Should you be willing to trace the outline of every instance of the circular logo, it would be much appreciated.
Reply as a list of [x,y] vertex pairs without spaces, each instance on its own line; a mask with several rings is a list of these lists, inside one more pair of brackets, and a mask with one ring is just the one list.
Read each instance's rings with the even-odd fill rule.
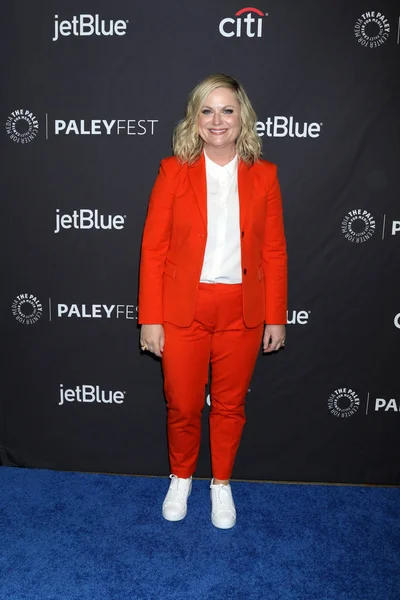
[[362,243],[370,239],[374,233],[376,224],[374,219],[368,211],[361,209],[355,209],[348,212],[342,222],[341,227],[341,231],[348,241],[358,243]]
[[39,124],[37,119],[30,110],[20,109],[12,112],[10,116],[7,119],[5,127],[7,133],[12,140],[17,143],[24,144],[28,143],[35,139],[39,129]]
[[380,46],[386,42],[390,32],[390,25],[387,19],[382,13],[375,11],[364,12],[357,21],[354,27],[354,33],[357,40],[362,46],[372,48]]
[[25,324],[32,324],[37,322],[42,315],[43,310],[42,305],[38,299],[33,294],[19,294],[12,304],[12,312],[18,322]]
[[394,324],[396,328],[400,329],[400,313],[398,313],[397,315],[396,313],[394,320]]
[[360,405],[360,400],[357,394],[351,388],[339,388],[331,394],[328,400],[328,407],[330,411],[334,416],[344,418],[350,417],[356,413]]

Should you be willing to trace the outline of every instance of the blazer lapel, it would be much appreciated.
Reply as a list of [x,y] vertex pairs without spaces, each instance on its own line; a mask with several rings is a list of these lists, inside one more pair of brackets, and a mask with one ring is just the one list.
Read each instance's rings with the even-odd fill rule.
[[238,170],[238,190],[240,210],[240,230],[243,231],[245,225],[246,219],[248,215],[252,197],[253,185],[253,172],[250,166],[239,159]]
[[188,166],[188,173],[190,182],[202,217],[206,231],[207,229],[207,196],[206,173],[204,153],[202,152],[198,160],[194,163]]

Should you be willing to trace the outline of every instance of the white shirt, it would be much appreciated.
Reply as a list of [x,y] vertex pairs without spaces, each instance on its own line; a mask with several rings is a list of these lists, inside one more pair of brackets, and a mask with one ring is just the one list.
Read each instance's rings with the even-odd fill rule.
[[233,284],[242,282],[240,233],[239,202],[237,177],[238,161],[237,156],[225,166],[218,165],[209,159],[204,151],[206,166],[207,196],[207,239],[202,271],[199,281],[207,283],[220,283]]

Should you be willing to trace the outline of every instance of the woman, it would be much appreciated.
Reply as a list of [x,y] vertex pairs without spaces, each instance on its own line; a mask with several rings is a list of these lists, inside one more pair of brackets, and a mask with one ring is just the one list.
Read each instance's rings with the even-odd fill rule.
[[287,262],[280,189],[275,165],[261,159],[261,143],[255,131],[256,115],[241,84],[232,77],[217,73],[208,77],[194,88],[189,97],[185,118],[176,127],[173,138],[174,156],[163,159],[151,195],[143,234],[139,288],[139,315],[141,348],[161,357],[167,406],[168,443],[171,472],[169,489],[163,504],[162,513],[167,520],[176,521],[185,517],[199,450],[201,418],[210,362],[211,378],[210,444],[213,478],[211,482],[212,522],[216,527],[228,529],[236,524],[236,510],[229,481],[245,421],[245,398],[262,340],[264,352],[278,351],[285,343],[287,281]]

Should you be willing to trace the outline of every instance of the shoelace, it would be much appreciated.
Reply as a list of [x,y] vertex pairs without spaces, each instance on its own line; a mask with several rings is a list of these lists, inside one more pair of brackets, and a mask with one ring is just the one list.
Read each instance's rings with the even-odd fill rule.
[[181,489],[180,488],[179,483],[179,479],[176,475],[172,474],[168,477],[172,480],[170,491],[175,493],[176,494],[176,498],[175,499],[180,502],[185,503],[187,499],[187,490],[185,491]]
[[219,506],[223,505],[227,509],[234,513],[234,510],[230,500],[229,488],[223,484],[211,484],[210,487],[212,489],[217,489],[217,497],[216,499]]

